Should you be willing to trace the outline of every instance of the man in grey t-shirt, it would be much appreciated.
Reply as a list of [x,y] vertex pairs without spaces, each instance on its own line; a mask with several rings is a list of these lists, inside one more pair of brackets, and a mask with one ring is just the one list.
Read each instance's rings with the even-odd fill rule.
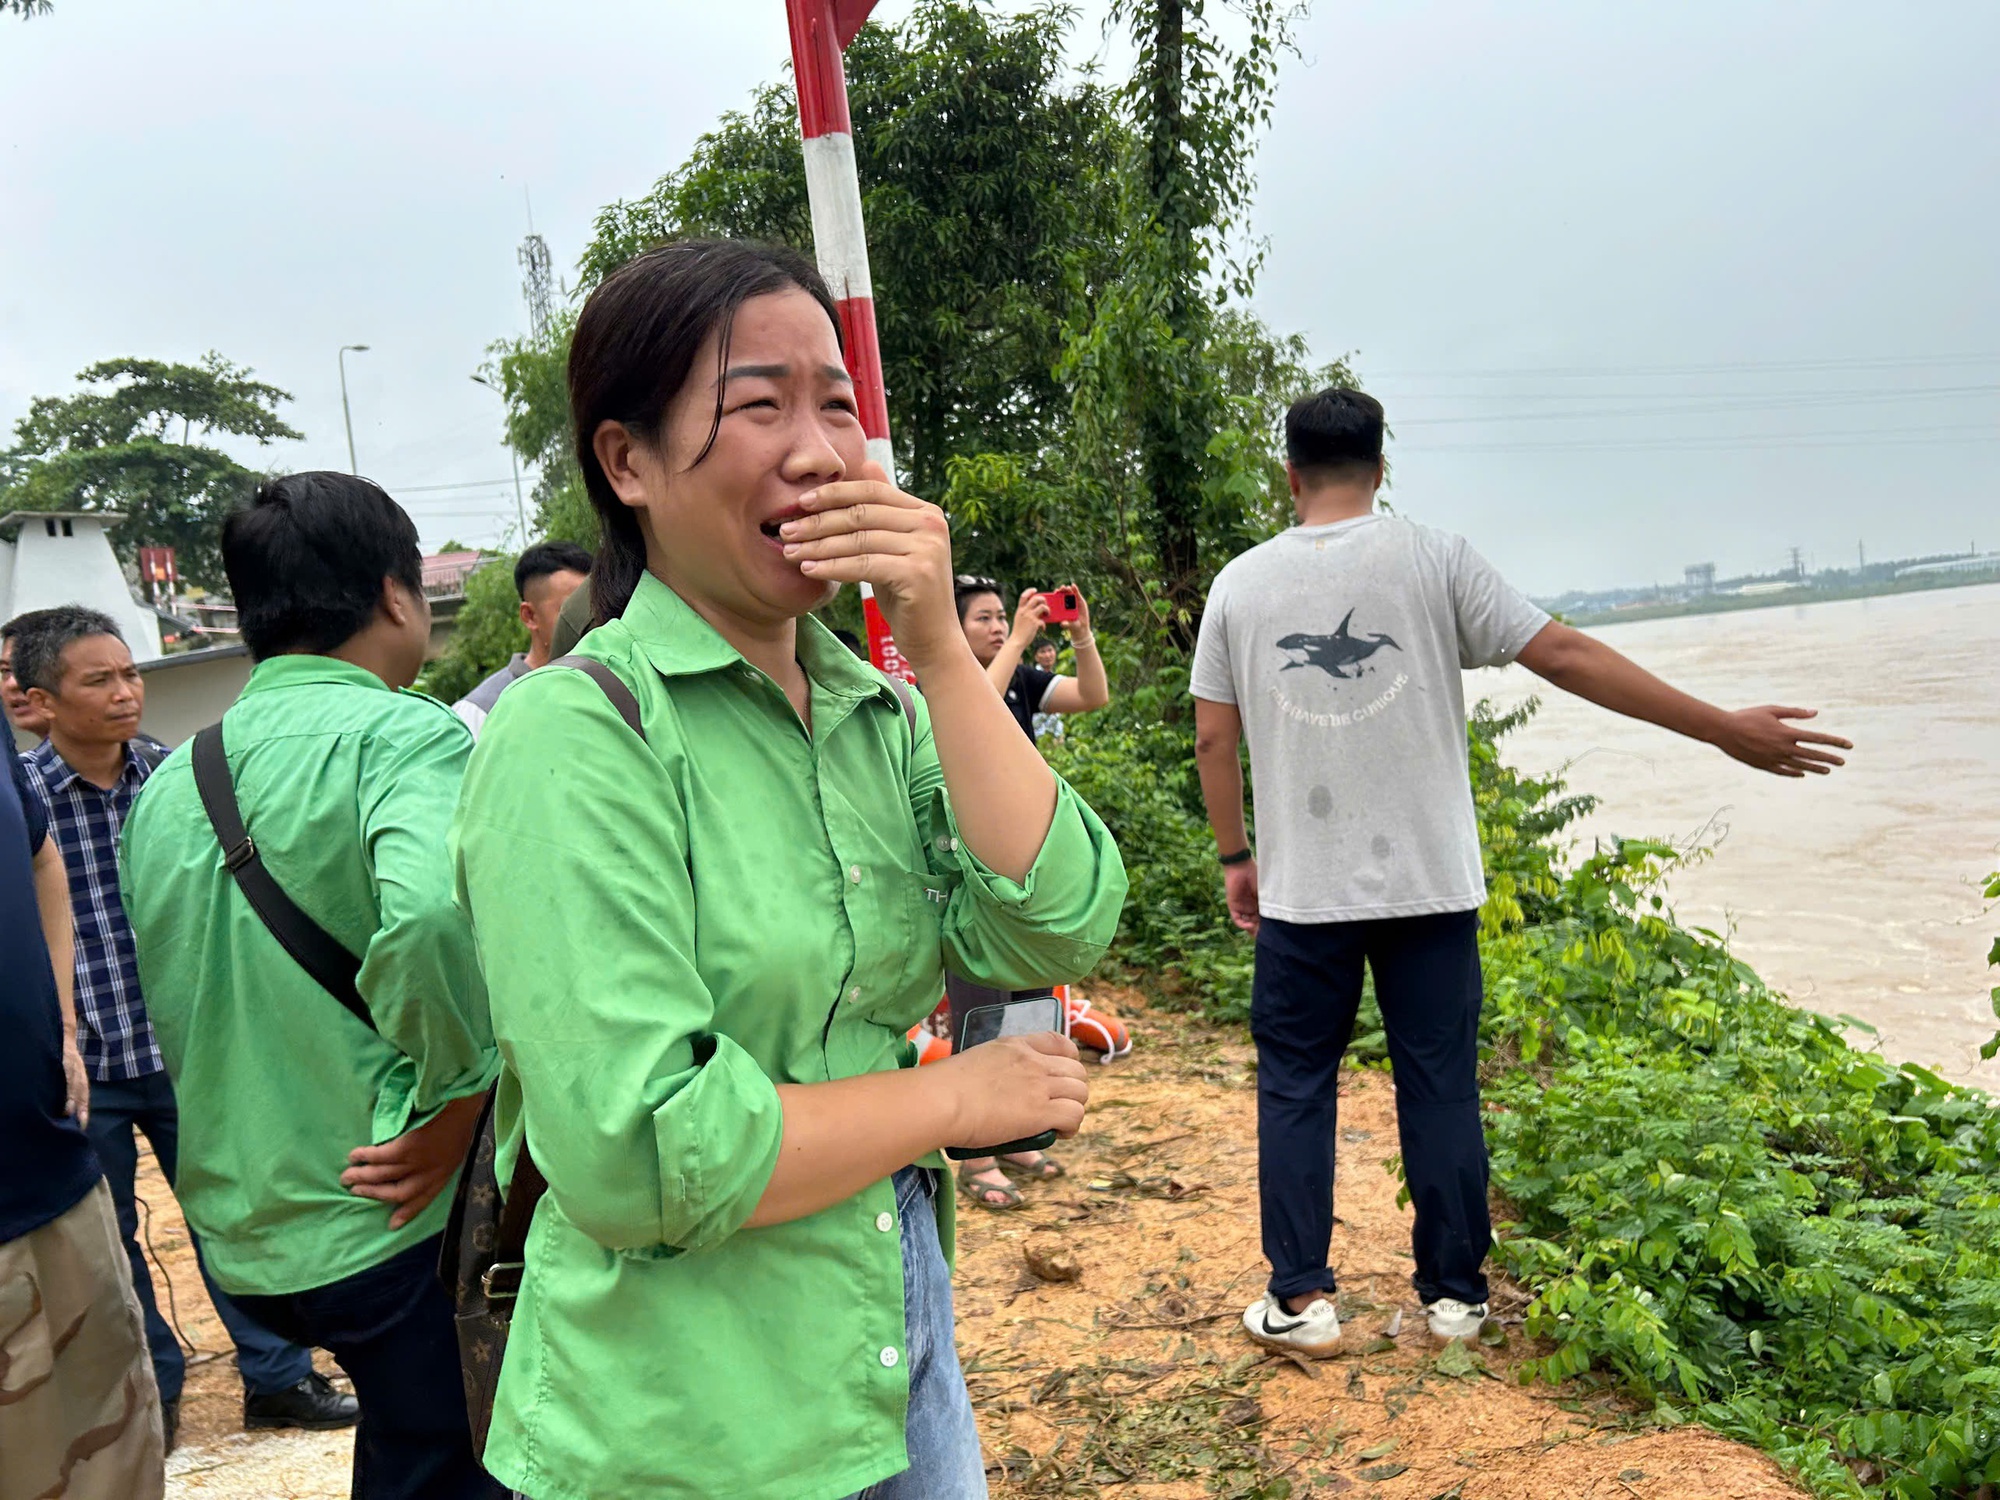
[[451,708],[477,736],[500,695],[520,677],[553,659],[552,643],[563,607],[586,581],[592,562],[590,552],[567,541],[543,541],[526,548],[514,566],[521,621],[529,631],[529,651],[514,654],[508,663],[482,681]]
[[[1476,1334],[1486,1314],[1487,1167],[1476,1076],[1481,981],[1476,931],[1485,889],[1469,776],[1461,669],[1516,661],[1555,684],[1610,709],[1704,740],[1757,769],[1790,776],[1828,773],[1848,742],[1785,722],[1811,712],[1767,706],[1728,713],[1675,690],[1601,642],[1558,623],[1511,588],[1463,539],[1374,511],[1382,474],[1383,408],[1360,391],[1333,388],[1295,403],[1287,416],[1288,471],[1300,525],[1234,559],[1216,576],[1202,621],[1192,676],[1201,785],[1224,869],[1231,920],[1258,937],[1251,1026],[1258,1048],[1260,1197],[1269,1291],[1244,1313],[1244,1327],[1257,1342],[1316,1357],[1334,1353],[1339,1335],[1330,1268],[1336,1077],[1361,998],[1363,963],[1372,971],[1394,1069],[1402,1153],[1414,1210],[1415,1285],[1438,1338]],[[1245,834],[1239,744],[1247,736],[1255,785],[1256,857]]]

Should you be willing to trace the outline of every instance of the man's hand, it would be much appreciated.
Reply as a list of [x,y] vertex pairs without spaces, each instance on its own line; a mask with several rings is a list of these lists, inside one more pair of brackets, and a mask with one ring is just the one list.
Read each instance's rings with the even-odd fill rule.
[[79,1048],[73,1038],[65,1038],[62,1059],[66,1090],[66,1115],[75,1119],[80,1128],[87,1128],[90,1110],[90,1078]]
[[466,1158],[486,1095],[482,1094],[453,1100],[424,1124],[382,1145],[358,1147],[349,1153],[350,1167],[341,1175],[341,1184],[355,1195],[394,1205],[388,1227],[399,1229],[423,1212],[442,1192]]
[[1257,865],[1254,859],[1223,867],[1227,904],[1232,923],[1254,937],[1260,928],[1260,914]]
[[1738,761],[1770,773],[1795,778],[1809,774],[1823,775],[1846,763],[1841,756],[1813,746],[1852,750],[1852,742],[1836,736],[1798,728],[1786,721],[1816,718],[1817,710],[1767,705],[1727,713],[1712,743]]

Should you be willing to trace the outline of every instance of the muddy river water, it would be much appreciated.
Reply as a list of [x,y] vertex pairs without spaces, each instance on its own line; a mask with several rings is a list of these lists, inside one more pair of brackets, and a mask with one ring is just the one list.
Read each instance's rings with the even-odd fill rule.
[[1815,1011],[1859,1017],[1880,1032],[1853,1036],[1893,1059],[1925,1062],[1951,1077],[2000,1091],[2000,1060],[1980,1062],[1977,1048],[1997,1027],[1988,993],[2000,976],[1985,963],[2000,917],[1981,897],[1981,877],[2000,867],[2000,584],[1886,597],[1598,627],[1592,632],[1681,688],[1732,707],[1777,703],[1818,707],[1818,725],[1856,741],[1846,769],[1801,783],[1755,773],[1705,746],[1611,715],[1553,689],[1519,668],[1468,674],[1467,693],[1508,707],[1534,692],[1544,700],[1538,718],[1511,739],[1508,755],[1526,770],[1566,768],[1571,787],[1602,799],[1576,834],[1660,837],[1714,852],[1673,876],[1669,894],[1682,922],[1734,933],[1733,948],[1775,987]]

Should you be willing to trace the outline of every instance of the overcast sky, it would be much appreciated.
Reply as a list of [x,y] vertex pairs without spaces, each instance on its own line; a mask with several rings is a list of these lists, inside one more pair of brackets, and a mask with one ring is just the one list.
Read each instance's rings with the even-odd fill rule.
[[[1677,579],[1684,563],[1714,560],[1724,572],[1778,567],[1793,544],[1821,563],[2000,545],[2000,88],[2000,7],[1983,0],[1890,7],[1839,0],[1611,5],[1589,0],[1523,5],[1320,0],[1283,72],[1275,126],[1262,151],[1258,228],[1271,247],[1258,307],[1279,330],[1303,330],[1323,357],[1349,352],[1397,426],[1395,500],[1410,515],[1463,532],[1529,591]],[[346,467],[335,350],[347,343],[358,462],[418,514],[426,540],[499,541],[515,511],[496,397],[469,381],[490,341],[525,329],[515,251],[532,213],[566,274],[604,203],[645,191],[718,117],[780,71],[788,49],[779,1],[310,5],[253,0],[58,0],[50,16],[0,25],[0,430],[91,361],[125,354],[190,360],[213,347],[296,396],[286,414],[308,439],[244,457],[288,467]],[[1087,7],[1076,56],[1099,54],[1098,6]]]

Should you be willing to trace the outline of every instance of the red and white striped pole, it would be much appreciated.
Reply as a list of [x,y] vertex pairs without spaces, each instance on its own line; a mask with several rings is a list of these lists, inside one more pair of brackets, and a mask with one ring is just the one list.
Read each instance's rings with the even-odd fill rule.
[[[842,56],[877,0],[786,0],[802,130],[804,157],[817,263],[837,302],[848,371],[853,379],[869,456],[894,480],[895,471],[860,192]],[[865,582],[861,587],[871,660],[883,671],[910,678],[914,675],[896,647],[874,593]]]

